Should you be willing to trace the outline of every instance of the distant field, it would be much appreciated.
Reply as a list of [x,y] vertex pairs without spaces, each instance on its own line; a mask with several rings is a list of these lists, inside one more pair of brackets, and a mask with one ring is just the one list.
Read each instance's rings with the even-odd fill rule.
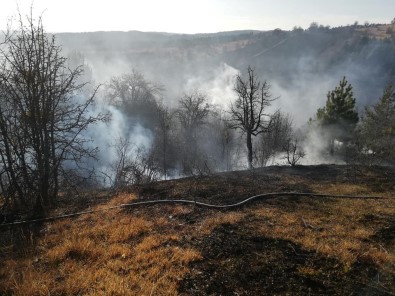
[[389,38],[395,34],[395,24],[386,24],[382,25],[374,25],[374,26],[357,29],[357,31],[365,33],[368,36],[376,38],[381,39]]
[[[80,200],[62,200],[62,207],[55,211],[54,215],[91,208],[98,209],[135,201],[163,199],[185,199],[216,204],[230,204],[254,195],[270,192],[304,192],[304,196],[279,196],[255,201],[233,209],[218,210],[178,204],[144,206],[100,212],[67,219],[19,228],[0,228],[0,295],[312,295],[395,295],[395,170],[381,167],[363,168],[325,165],[300,167],[271,167],[250,171],[226,173],[209,176],[159,182],[132,188],[123,193],[94,193]],[[360,198],[348,197],[314,197],[307,193],[322,193],[334,195],[365,196]]]

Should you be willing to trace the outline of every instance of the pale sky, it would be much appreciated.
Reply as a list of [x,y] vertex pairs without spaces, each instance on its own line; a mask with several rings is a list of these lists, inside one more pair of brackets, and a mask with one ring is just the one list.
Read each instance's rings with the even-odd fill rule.
[[[271,30],[277,28],[288,30],[298,25],[306,28],[314,21],[324,25],[337,26],[351,24],[357,21],[362,24],[367,21],[371,23],[388,23],[395,18],[395,0],[210,0],[189,1],[185,0],[88,0],[33,0],[34,15],[43,14],[43,23],[47,32],[78,32],[101,31],[127,31],[131,30],[154,31],[177,33],[207,33],[224,31],[250,29],[261,30]],[[18,4],[23,16],[29,11],[32,0],[0,0],[0,29],[5,29],[9,18],[16,15]]]

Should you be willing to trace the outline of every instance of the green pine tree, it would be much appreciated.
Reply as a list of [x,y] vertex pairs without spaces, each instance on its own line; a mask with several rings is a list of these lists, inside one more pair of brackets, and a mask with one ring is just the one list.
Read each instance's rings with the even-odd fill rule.
[[328,92],[327,97],[326,106],[318,109],[317,114],[317,119],[324,125],[342,125],[347,124],[355,126],[358,121],[358,114],[355,110],[355,104],[356,100],[353,94],[352,85],[348,83],[348,82],[344,76],[338,87],[333,90]]
[[361,131],[366,147],[379,162],[395,162],[395,92],[392,86],[387,86],[384,91],[382,96],[376,104],[372,107],[365,109],[365,114],[361,126]]
[[350,85],[344,76],[338,86],[333,90],[328,92],[327,99],[325,107],[317,109],[316,117],[320,125],[330,133],[330,151],[332,155],[334,152],[334,141],[335,139],[342,142],[347,142],[351,139],[357,123],[359,119],[357,111],[355,109],[355,104],[356,100],[354,96],[351,83]]

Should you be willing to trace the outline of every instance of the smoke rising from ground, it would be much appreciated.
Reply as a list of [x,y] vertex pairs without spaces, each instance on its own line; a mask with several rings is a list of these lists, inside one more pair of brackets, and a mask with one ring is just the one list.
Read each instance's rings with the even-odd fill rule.
[[91,141],[87,144],[93,148],[98,147],[97,160],[88,160],[88,167],[93,169],[101,184],[110,186],[115,177],[116,172],[115,167],[118,160],[117,151],[117,146],[122,141],[130,143],[130,148],[127,152],[129,159],[135,159],[138,149],[150,150],[153,142],[153,133],[148,129],[143,127],[138,121],[128,117],[117,108],[109,104],[106,99],[99,95],[96,104],[92,106],[88,114],[94,116],[100,113],[109,115],[109,120],[92,125],[81,135]]
[[241,71],[232,67],[225,63],[223,63],[218,66],[212,69],[205,75],[201,76],[197,76],[189,78],[185,86],[185,91],[193,89],[199,89],[208,95],[210,103],[216,105],[220,106],[221,108],[226,109],[229,107],[229,102],[233,99],[235,95],[233,90],[234,86],[235,76]]
[[[163,85],[165,89],[162,94],[164,105],[175,109],[182,95],[196,89],[207,95],[208,102],[224,110],[225,114],[235,96],[233,89],[236,74],[245,72],[248,64],[256,68],[259,79],[268,81],[273,98],[277,98],[267,110],[270,114],[280,110],[291,117],[295,130],[301,129],[305,131],[300,143],[307,156],[300,163],[309,164],[334,162],[338,160],[322,155],[328,139],[318,128],[306,127],[310,118],[314,119],[317,109],[325,105],[327,92],[335,88],[344,75],[353,86],[358,108],[361,112],[364,106],[374,104],[385,85],[393,80],[395,73],[388,69],[388,65],[395,65],[395,60],[386,53],[393,52],[390,44],[375,40],[365,39],[347,30],[327,30],[301,32],[233,33],[203,36],[162,35],[155,33],[122,33],[122,38],[115,33],[93,33],[90,40],[86,35],[59,35],[59,42],[63,44],[65,52],[80,51],[92,72],[92,78],[97,83],[108,83],[111,77],[130,72],[133,67],[141,72],[149,81]],[[99,157],[105,163],[112,163],[116,157],[114,149],[110,147],[117,138],[126,138],[137,147],[143,147],[148,150],[152,148],[155,138],[154,131],[137,120],[126,116],[120,109],[110,105],[104,98],[98,105],[99,109],[111,113],[112,121],[100,124],[87,131],[101,151]],[[243,142],[237,134],[235,141],[241,142],[233,152],[233,158],[243,159]],[[271,159],[271,163],[285,163],[280,154]]]

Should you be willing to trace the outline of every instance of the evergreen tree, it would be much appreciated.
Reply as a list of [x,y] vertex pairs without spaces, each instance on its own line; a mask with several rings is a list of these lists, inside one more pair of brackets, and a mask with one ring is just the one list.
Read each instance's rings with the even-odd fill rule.
[[354,96],[351,83],[350,85],[344,76],[338,86],[333,90],[328,92],[327,99],[325,107],[318,109],[316,116],[318,121],[323,128],[330,133],[330,151],[332,155],[334,152],[334,141],[335,139],[342,142],[346,142],[350,140],[356,125],[359,119],[357,111],[355,109],[355,104],[356,100]]
[[366,148],[370,150],[375,159],[381,162],[395,162],[395,92],[392,86],[387,86],[384,91],[382,96],[377,103],[377,104],[370,108],[365,108],[365,116],[363,119],[361,127],[361,132]]
[[355,104],[356,100],[354,97],[351,83],[350,85],[344,76],[338,87],[333,90],[328,92],[327,97],[326,106],[318,109],[317,114],[317,119],[324,125],[342,125],[347,124],[355,126],[358,121],[358,114],[355,110]]

